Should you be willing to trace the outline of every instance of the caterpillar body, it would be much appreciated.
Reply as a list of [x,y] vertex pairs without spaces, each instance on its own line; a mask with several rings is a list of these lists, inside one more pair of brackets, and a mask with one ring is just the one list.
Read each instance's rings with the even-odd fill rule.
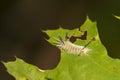
[[90,50],[91,52],[91,49],[85,47],[89,46],[87,45],[90,44],[93,40],[93,39],[86,44],[85,46],[81,46],[74,44],[67,39],[68,40],[64,40],[60,37],[58,41],[57,39],[57,45],[56,46],[61,49],[67,51],[67,52],[72,54],[83,55],[81,54],[86,55],[87,55]]

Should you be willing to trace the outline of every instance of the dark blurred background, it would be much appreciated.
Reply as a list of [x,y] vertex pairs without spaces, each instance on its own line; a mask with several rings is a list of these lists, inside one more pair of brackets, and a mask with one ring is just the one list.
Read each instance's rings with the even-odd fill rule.
[[[120,15],[120,0],[0,0],[0,52],[0,60],[4,61],[15,60],[15,56],[16,56],[23,59],[27,62],[36,65],[42,69],[51,69],[57,66],[57,65],[60,60],[60,51],[55,47],[50,44],[44,39],[49,37],[41,31],[39,30],[56,29],[61,25],[64,28],[71,29],[76,28],[83,24],[86,18],[87,14],[93,21],[97,21],[99,34],[102,42],[107,49],[108,51],[109,56],[113,57],[114,58],[120,58],[119,48],[120,34],[120,20],[116,19],[113,15]],[[7,73],[2,63],[0,63],[0,80],[14,80],[14,78]]]

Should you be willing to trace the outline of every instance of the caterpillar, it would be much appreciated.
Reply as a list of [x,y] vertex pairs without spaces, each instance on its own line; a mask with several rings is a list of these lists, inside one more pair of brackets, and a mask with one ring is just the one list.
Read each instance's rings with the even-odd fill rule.
[[80,55],[85,54],[83,55],[87,55],[89,51],[90,51],[92,50],[86,47],[91,43],[91,42],[95,40],[95,38],[92,38],[85,46],[81,46],[74,44],[68,39],[64,40],[59,36],[59,39],[56,39],[57,43],[57,45],[56,46],[61,49],[67,51],[69,53]]

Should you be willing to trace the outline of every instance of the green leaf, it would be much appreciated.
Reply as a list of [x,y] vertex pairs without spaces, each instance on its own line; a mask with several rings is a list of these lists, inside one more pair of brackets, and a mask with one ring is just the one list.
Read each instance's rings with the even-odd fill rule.
[[113,14],[114,17],[120,20],[120,16],[114,15]]
[[[81,55],[79,56],[74,53],[75,54],[71,54],[67,51],[63,50],[61,50],[61,58],[60,62],[56,68],[52,70],[47,70],[44,72],[40,71],[37,67],[27,63],[22,60],[17,58],[16,61],[7,62],[6,64],[4,61],[4,65],[6,66],[8,72],[18,80],[26,80],[24,79],[33,80],[119,80],[120,78],[120,60],[118,59],[114,59],[110,58],[107,54],[107,50],[106,49],[102,44],[99,37],[97,29],[97,25],[96,22],[92,22],[88,17],[85,22],[80,28],[81,30],[86,31],[88,32],[86,40],[77,39],[73,44],[81,46],[83,46],[85,45],[94,37],[96,40],[91,43],[86,47],[90,49],[90,52],[88,52],[88,55]],[[64,41],[65,39],[66,33],[67,33],[69,37],[73,36],[79,36],[83,35],[83,32],[80,32],[79,29],[67,30],[69,29],[64,29],[60,27],[59,29],[55,30],[51,30],[43,31],[50,37],[48,41],[49,42],[55,46],[56,46],[56,40],[54,39],[59,39],[60,36]]]
[[40,71],[39,68],[38,68],[35,66],[27,63],[22,60],[23,59],[16,58],[16,61],[7,62],[3,62],[4,65],[6,66],[7,70],[9,73],[10,74],[14,76],[16,80],[44,80],[44,76],[43,72]]

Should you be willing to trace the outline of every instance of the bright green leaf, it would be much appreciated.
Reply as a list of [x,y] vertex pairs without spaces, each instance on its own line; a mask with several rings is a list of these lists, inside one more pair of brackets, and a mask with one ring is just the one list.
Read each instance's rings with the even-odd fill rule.
[[38,67],[37,69],[37,67],[27,63],[22,60],[23,59],[16,58],[16,61],[6,62],[7,63],[3,62],[6,67],[7,67],[7,71],[12,75],[14,76],[16,80],[44,80],[44,75],[42,71],[41,73]]
[[114,15],[113,14],[114,17],[120,20],[120,16]]
[[[97,25],[96,22],[92,22],[88,17],[85,22],[80,28],[80,29],[84,31],[87,30],[88,34],[87,35],[87,40],[83,40],[77,39],[75,43],[72,43],[78,45],[83,46],[89,42],[94,36],[96,40],[86,47],[92,50],[87,54],[89,55],[83,55],[79,56],[75,54],[70,54],[66,51],[62,50],[61,53],[61,58],[60,62],[56,68],[52,70],[47,70],[44,72],[38,71],[40,70],[36,67],[23,61],[23,60],[17,58],[17,59],[18,60],[5,63],[4,64],[6,67],[8,72],[18,80],[22,80],[26,79],[31,80],[119,80],[120,78],[120,60],[110,58],[107,54],[107,52],[105,48],[102,44],[99,37],[97,29]],[[82,35],[82,32],[81,32],[77,29],[70,30],[66,29],[60,28],[56,30],[50,30],[44,31],[50,38],[48,41],[55,46],[57,45],[53,44],[56,42],[55,39],[59,39],[59,35],[64,41],[65,39],[66,33],[67,33],[69,37],[73,36],[78,36]]]

